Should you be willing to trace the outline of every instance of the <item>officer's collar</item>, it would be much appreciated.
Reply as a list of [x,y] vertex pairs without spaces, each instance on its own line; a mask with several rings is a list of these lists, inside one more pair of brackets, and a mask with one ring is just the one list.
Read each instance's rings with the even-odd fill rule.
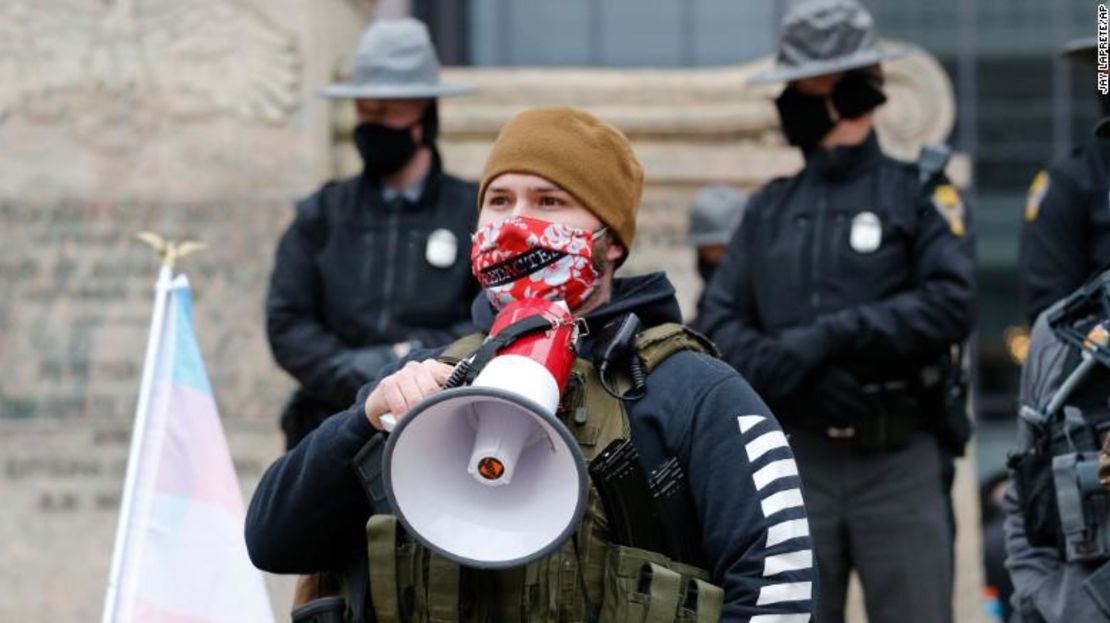
[[384,186],[378,180],[374,180],[363,174],[361,177],[363,189],[376,199],[385,204],[389,204],[398,197],[403,195],[409,207],[420,207],[429,203],[428,199],[434,201],[437,192],[442,170],[442,161],[438,149],[431,145],[432,157],[429,168],[423,177],[403,189],[398,190]]
[[418,203],[424,191],[428,177],[431,172],[430,168],[425,174],[403,188],[398,189],[385,185],[381,186],[381,194],[386,203],[390,203],[400,196],[403,196],[409,203],[414,204]]
[[839,145],[830,149],[818,148],[805,152],[806,166],[824,177],[837,177],[842,178],[863,170],[871,163],[875,161],[882,153],[873,129],[861,143],[854,145]]

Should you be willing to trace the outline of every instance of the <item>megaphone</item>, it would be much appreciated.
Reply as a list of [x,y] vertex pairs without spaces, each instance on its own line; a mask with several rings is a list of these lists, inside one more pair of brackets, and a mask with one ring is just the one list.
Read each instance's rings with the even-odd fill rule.
[[527,298],[508,305],[499,313],[485,343],[468,363],[477,374],[470,385],[446,389],[417,404],[396,425],[387,438],[383,456],[384,485],[392,509],[409,534],[438,555],[470,567],[492,569],[518,566],[546,556],[573,534],[584,511],[589,482],[584,459],[572,434],[555,416],[561,393],[574,365],[577,327],[565,304]]

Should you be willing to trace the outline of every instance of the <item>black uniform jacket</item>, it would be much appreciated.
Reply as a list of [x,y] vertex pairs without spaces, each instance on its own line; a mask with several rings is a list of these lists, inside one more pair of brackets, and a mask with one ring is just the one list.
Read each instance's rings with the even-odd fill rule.
[[477,220],[476,185],[443,173],[437,160],[427,177],[420,201],[414,204],[401,197],[387,204],[379,187],[360,177],[329,184],[297,204],[295,219],[279,242],[266,305],[267,333],[276,362],[299,382],[301,389],[295,394],[282,418],[284,428],[304,434],[324,417],[349,406],[359,388],[376,375],[383,366],[397,359],[392,350],[393,343],[414,341],[425,346],[442,345],[474,330],[469,321],[469,304],[479,289],[470,272],[470,237]]
[[1107,168],[1110,163],[1110,140],[1097,140],[1087,145],[1075,148],[1047,172],[1041,172],[1034,180],[1028,196],[1021,236],[1019,259],[1025,317],[1031,327],[1037,315],[1057,300],[1072,292],[1100,270],[1110,266],[1110,207]]
[[973,324],[974,254],[970,219],[954,189],[940,176],[923,185],[916,164],[904,163],[883,155],[873,134],[861,145],[811,151],[801,172],[792,177],[773,180],[755,194],[698,311],[698,326],[718,344],[726,360],[738,369],[772,406],[796,393],[814,369],[800,362],[843,367],[862,382],[883,382],[913,376],[925,362],[933,362],[948,345],[966,339]]

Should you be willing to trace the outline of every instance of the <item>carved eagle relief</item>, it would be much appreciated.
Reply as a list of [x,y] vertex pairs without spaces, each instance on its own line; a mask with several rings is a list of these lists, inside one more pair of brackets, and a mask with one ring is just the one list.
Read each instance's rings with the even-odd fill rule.
[[35,121],[74,125],[81,134],[134,130],[169,115],[180,120],[231,114],[248,121],[275,123],[286,119],[298,102],[299,58],[295,36],[280,29],[249,3],[237,0],[0,0],[0,121],[16,113]]

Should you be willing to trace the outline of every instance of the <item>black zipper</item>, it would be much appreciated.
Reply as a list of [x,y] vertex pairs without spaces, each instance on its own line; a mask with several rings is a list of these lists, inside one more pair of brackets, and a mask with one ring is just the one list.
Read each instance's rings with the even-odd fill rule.
[[380,335],[385,335],[393,312],[394,303],[393,298],[393,292],[395,288],[396,270],[399,209],[399,201],[394,201],[387,204],[388,215],[387,220],[387,232],[386,253],[383,264],[385,268],[383,278],[383,299],[380,307],[377,325],[377,329]]
[[810,302],[814,312],[819,314],[821,301],[819,283],[821,254],[822,248],[821,244],[827,207],[827,189],[821,185],[817,185],[819,196],[817,203],[816,216],[812,234],[813,246],[810,281],[811,289]]
[[[834,211],[832,215],[833,224],[831,236],[827,239],[831,241],[830,254],[826,267],[827,272],[834,281],[841,278],[840,265],[843,257],[845,253],[844,249],[847,244],[844,239],[850,235],[850,217],[844,212],[838,211]],[[846,225],[849,227],[849,232],[846,237],[844,229]]]

